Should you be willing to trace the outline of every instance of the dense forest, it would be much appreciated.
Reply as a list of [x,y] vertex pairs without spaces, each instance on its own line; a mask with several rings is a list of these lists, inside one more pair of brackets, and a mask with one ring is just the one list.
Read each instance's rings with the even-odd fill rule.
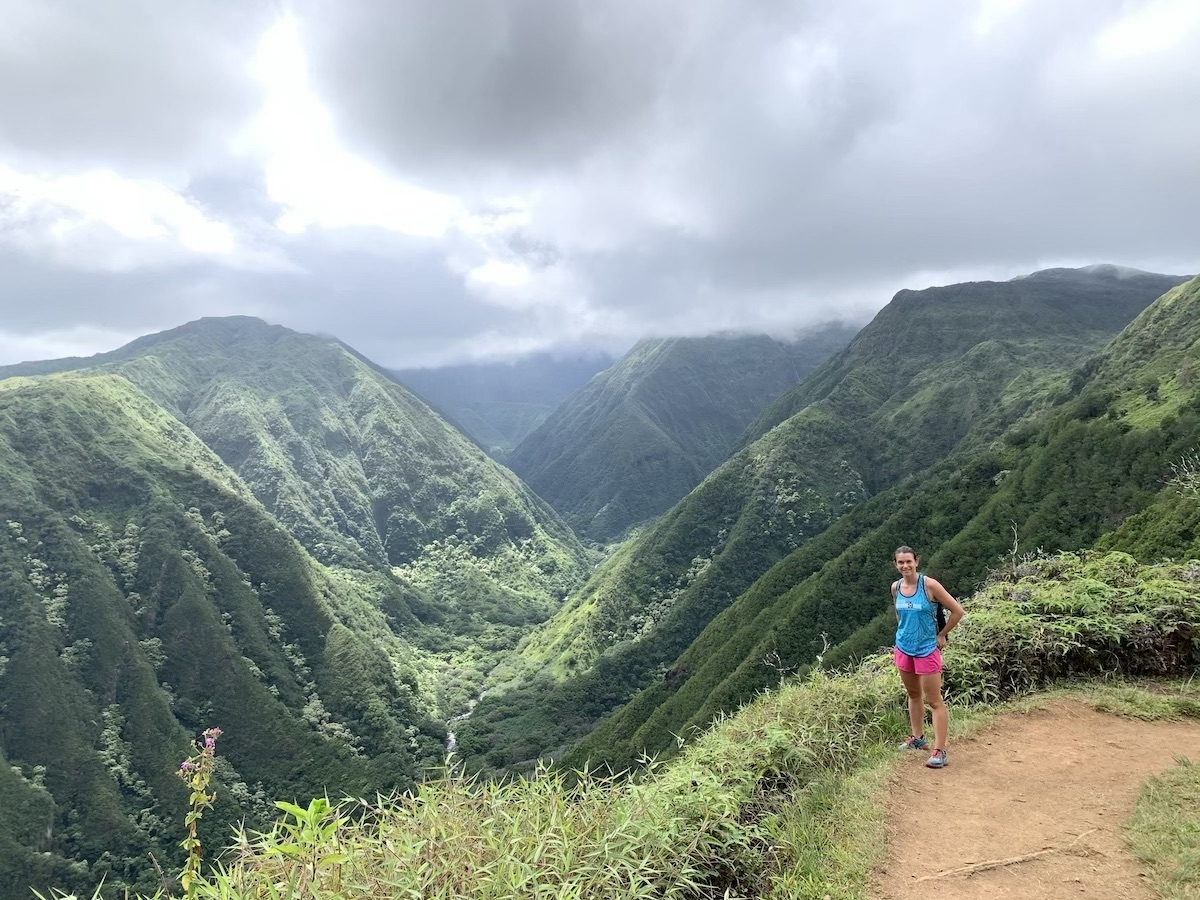
[[159,878],[147,853],[174,869],[185,791],[174,775],[194,735],[215,724],[225,729],[215,823],[268,822],[276,799],[406,790],[445,762],[446,719],[478,691],[483,672],[580,582],[587,560],[581,545],[547,505],[403,388],[339,344],[245,319],[207,320],[147,338],[100,358],[18,367],[0,381],[0,597],[0,754],[7,763],[0,791],[9,813],[0,829],[0,894],[24,897],[29,884],[85,889],[99,882],[151,891]]

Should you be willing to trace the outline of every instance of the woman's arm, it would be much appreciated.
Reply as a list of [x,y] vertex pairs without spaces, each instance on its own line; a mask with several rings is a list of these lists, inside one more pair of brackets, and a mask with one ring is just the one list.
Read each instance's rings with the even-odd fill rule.
[[936,580],[926,576],[925,580],[927,596],[947,609],[950,614],[943,629],[937,635],[939,648],[945,645],[947,635],[959,624],[965,615],[965,611],[961,604]]

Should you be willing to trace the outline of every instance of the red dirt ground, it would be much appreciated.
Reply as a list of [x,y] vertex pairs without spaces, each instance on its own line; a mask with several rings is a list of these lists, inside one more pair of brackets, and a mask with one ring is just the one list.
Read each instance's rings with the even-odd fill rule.
[[900,766],[890,788],[888,857],[875,878],[872,895],[883,900],[912,900],[937,896],[948,898],[1155,898],[1144,869],[1125,847],[1121,828],[1130,815],[1140,787],[1147,777],[1172,767],[1179,755],[1200,761],[1200,722],[1146,722],[1100,713],[1080,702],[1063,700],[1030,712],[1006,714],[985,730],[950,745],[949,766],[937,772],[924,767],[925,753],[913,753],[910,761]]

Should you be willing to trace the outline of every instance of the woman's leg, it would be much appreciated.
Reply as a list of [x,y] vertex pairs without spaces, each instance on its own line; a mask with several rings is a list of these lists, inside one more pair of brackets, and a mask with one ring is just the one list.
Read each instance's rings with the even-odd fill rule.
[[938,672],[919,676],[921,692],[924,696],[924,700],[931,710],[935,738],[934,749],[946,749],[948,738],[948,709],[944,703],[941,695],[942,681],[942,674]]
[[908,711],[911,728],[911,735],[918,738],[923,737],[924,727],[924,708],[922,698],[922,678],[928,676],[919,676],[914,672],[910,672],[900,669],[899,673],[908,697]]

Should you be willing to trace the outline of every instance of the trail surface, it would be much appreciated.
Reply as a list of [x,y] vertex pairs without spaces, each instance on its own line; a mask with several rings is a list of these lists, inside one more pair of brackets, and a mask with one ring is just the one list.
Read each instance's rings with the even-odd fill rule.
[[1200,761],[1200,722],[1144,722],[1096,712],[1081,702],[1063,700],[1031,712],[1007,714],[973,737],[951,742],[949,767],[936,772],[923,766],[926,755],[916,753],[900,767],[890,787],[888,857],[875,879],[873,895],[882,900],[913,900],[935,896],[959,898],[1155,898],[1143,868],[1126,848],[1121,828],[1130,815],[1140,787],[1147,777],[1172,767],[1178,755]]

